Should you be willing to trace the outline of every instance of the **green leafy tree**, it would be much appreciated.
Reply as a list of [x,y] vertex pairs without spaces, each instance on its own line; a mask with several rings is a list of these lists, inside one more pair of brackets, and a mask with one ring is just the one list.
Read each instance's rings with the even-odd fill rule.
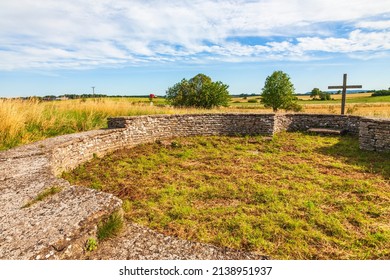
[[193,107],[197,107],[210,109],[217,106],[228,106],[230,99],[228,90],[228,86],[219,81],[215,82],[212,82],[211,78],[203,74],[199,74],[188,80],[184,79],[180,82],[171,87],[166,91],[166,95],[168,102],[174,106]]
[[331,96],[330,93],[320,91],[320,92],[319,96],[320,100],[331,100]]
[[315,99],[320,96],[321,92],[319,89],[320,88],[313,88],[313,90],[311,92],[310,97],[313,99]]
[[275,113],[279,109],[292,110],[297,111],[301,111],[302,107],[296,103],[296,98],[294,98],[294,87],[290,80],[290,77],[285,73],[281,71],[274,71],[270,77],[269,75],[266,79],[265,84],[263,89],[261,102],[268,108],[272,108]]
[[320,90],[317,88],[313,88],[313,90],[311,92],[310,96],[313,100],[317,98],[317,97],[321,100],[331,100],[331,96],[330,93],[324,92]]

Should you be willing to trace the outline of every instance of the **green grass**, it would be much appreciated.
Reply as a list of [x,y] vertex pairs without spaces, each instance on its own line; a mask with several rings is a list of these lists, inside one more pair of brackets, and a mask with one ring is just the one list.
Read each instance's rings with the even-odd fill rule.
[[390,164],[390,153],[376,153],[359,150],[357,140],[349,137],[324,137],[295,133],[281,133],[271,139],[263,137],[206,137],[182,138],[138,146],[132,149],[122,150],[100,159],[96,159],[78,168],[72,174],[64,174],[64,178],[75,184],[90,186],[98,185],[101,190],[115,194],[123,199],[127,219],[147,226],[166,234],[232,248],[256,251],[278,259],[390,259],[390,196],[389,192]]
[[123,221],[122,216],[118,213],[114,213],[108,217],[105,221],[101,222],[98,226],[97,233],[97,237],[99,241],[101,241],[115,236],[120,232],[123,227]]
[[60,192],[62,189],[63,188],[56,186],[52,186],[54,187],[48,188],[46,189],[41,192],[33,199],[28,202],[24,205],[23,204],[22,208],[26,208],[31,206],[36,203],[45,199],[55,194]]

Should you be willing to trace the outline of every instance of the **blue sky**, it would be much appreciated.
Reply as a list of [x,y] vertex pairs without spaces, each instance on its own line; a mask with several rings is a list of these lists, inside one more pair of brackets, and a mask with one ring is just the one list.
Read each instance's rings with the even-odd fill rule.
[[21,0],[15,1],[1,0],[0,5],[0,93],[2,97],[75,93],[91,93],[94,85],[96,93],[130,95],[165,94],[166,89],[183,78],[190,78],[200,72],[229,85],[231,94],[250,93],[259,93],[264,85],[265,78],[277,69],[289,74],[297,92],[307,92],[316,86],[325,91],[327,86],[342,84],[342,73],[348,73],[349,84],[362,84],[364,89],[381,89],[390,87],[390,2],[386,0],[325,0],[257,0],[208,1],[204,0],[181,1],[111,0]]

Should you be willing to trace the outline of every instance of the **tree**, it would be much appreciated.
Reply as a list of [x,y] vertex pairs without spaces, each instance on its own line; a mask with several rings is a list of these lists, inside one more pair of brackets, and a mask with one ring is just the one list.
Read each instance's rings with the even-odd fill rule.
[[321,100],[331,100],[331,96],[330,93],[326,92],[324,92],[320,90],[317,88],[313,88],[313,90],[311,92],[310,96],[314,101],[317,97]]
[[320,91],[320,92],[319,96],[320,100],[331,100],[331,96],[330,93]]
[[216,106],[227,106],[230,99],[228,90],[228,86],[219,81],[215,82],[212,82],[211,78],[203,74],[199,74],[188,80],[184,79],[180,82],[171,87],[166,91],[167,97],[168,102],[174,106],[195,107],[205,108],[210,109]]
[[311,92],[310,97],[313,99],[315,99],[320,96],[321,92],[319,89],[320,88],[313,88],[313,90]]
[[279,109],[291,110],[298,111],[302,110],[302,107],[296,103],[296,99],[294,99],[294,86],[290,81],[290,77],[285,73],[281,71],[274,71],[270,77],[269,75],[266,79],[265,84],[263,89],[261,102],[264,103],[265,107],[272,108],[275,113]]

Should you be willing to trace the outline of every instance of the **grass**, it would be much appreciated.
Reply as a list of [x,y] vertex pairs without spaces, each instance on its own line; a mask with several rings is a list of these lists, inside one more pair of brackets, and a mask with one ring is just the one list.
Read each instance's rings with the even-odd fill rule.
[[[164,99],[160,98],[153,100],[154,106],[150,106],[148,98],[104,98],[41,102],[37,99],[23,100],[0,99],[0,150],[4,150],[50,137],[66,134],[102,128],[107,127],[107,117],[114,116],[126,116],[160,114],[177,114],[211,112],[247,112],[272,113],[272,109],[267,109],[260,103],[247,102],[253,100],[258,101],[258,97],[251,97],[247,99],[233,98],[229,108],[218,108],[209,110],[174,108],[164,105]],[[347,100],[347,114],[390,118],[390,96],[380,97],[369,97],[364,95]],[[340,100],[334,101],[298,101],[304,105],[304,112],[313,113],[340,113]]]
[[[372,97],[371,94],[373,93],[363,93],[361,94],[347,94],[347,102],[350,103],[377,103],[390,102],[390,96],[380,96]],[[324,103],[324,101],[318,100],[313,100],[308,96],[298,96],[298,100],[299,99],[301,104],[310,104],[315,103],[319,104]],[[331,95],[331,98],[335,100],[329,100],[325,102],[327,103],[339,103],[342,97],[341,93],[336,95]]]
[[105,221],[100,223],[98,226],[97,233],[97,237],[99,241],[101,241],[115,236],[120,232],[123,227],[123,221],[122,216],[118,213],[112,213]]
[[38,202],[43,200],[47,198],[48,197],[60,192],[62,189],[63,188],[56,186],[52,186],[54,187],[48,188],[46,189],[41,192],[32,200],[23,205],[22,208],[27,208]]
[[63,176],[72,183],[93,187],[116,195],[124,200],[125,218],[147,226],[166,234],[232,248],[249,250],[269,255],[276,259],[390,259],[390,196],[389,192],[390,166],[390,153],[377,153],[359,150],[357,139],[348,137],[323,137],[298,133],[280,133],[271,139],[266,137],[205,137],[181,138],[150,144],[141,145],[131,149],[119,151],[103,158],[97,158]]

